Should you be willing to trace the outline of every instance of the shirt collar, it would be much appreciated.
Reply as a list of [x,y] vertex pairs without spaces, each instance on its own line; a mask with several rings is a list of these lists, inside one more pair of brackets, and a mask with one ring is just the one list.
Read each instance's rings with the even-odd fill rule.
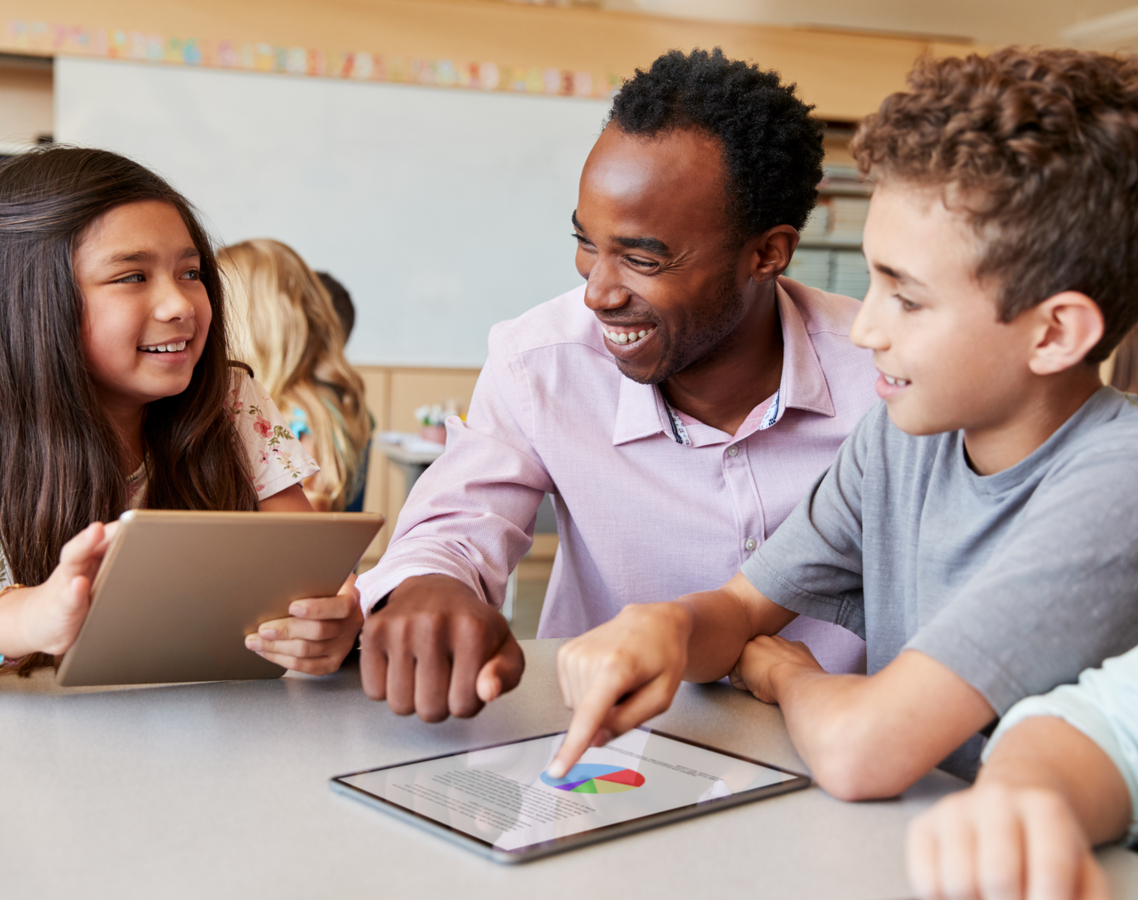
[[[832,417],[836,412],[824,373],[801,313],[794,301],[782,285],[778,283],[776,293],[784,344],[783,365],[774,424],[781,419],[786,409],[791,407]],[[661,433],[674,440],[669,413],[659,389],[654,385],[641,384],[621,375],[620,386],[612,444],[617,445]]]
[[822,366],[798,306],[780,282],[777,286],[777,299],[784,342],[783,367],[779,390],[780,406],[776,420],[780,419],[787,408],[795,408],[831,417],[837,415]]

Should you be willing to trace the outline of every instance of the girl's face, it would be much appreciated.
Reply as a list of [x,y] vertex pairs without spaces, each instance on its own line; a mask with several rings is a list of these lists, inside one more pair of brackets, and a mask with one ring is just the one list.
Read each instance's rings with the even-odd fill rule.
[[107,412],[131,413],[149,402],[183,392],[188,386],[207,339],[212,313],[206,290],[199,277],[200,256],[176,207],[162,201],[139,201],[114,208],[92,223],[73,254],[73,268],[84,302],[83,345],[89,371]]

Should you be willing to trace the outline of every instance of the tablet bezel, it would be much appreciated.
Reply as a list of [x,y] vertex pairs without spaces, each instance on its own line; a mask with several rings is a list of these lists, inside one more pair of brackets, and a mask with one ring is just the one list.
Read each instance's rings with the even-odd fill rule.
[[[153,510],[126,510],[90,589],[90,608],[75,640],[64,655],[56,674],[56,682],[64,687],[278,678],[287,670],[247,649],[243,638],[265,621],[286,616],[289,602],[307,596],[332,596],[359,562],[384,522],[382,515],[366,513],[264,512]],[[203,593],[189,590],[203,581]],[[187,627],[187,609],[194,612]],[[182,583],[171,573],[183,573]]]
[[510,864],[522,863],[622,836],[704,815],[716,811],[807,788],[812,784],[810,777],[789,769],[656,729],[642,727],[638,730],[793,776],[787,781],[647,815],[530,845],[511,851],[500,849],[493,844],[342,780],[360,775],[405,767],[555,736],[567,733],[559,731],[382,766],[361,770],[332,777],[329,782],[332,790],[389,814],[499,863]]

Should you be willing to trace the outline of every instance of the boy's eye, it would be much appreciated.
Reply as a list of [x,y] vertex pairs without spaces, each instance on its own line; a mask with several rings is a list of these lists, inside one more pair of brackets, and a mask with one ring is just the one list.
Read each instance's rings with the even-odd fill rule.
[[920,305],[900,295],[894,295],[905,312],[910,312],[915,311],[921,308]]

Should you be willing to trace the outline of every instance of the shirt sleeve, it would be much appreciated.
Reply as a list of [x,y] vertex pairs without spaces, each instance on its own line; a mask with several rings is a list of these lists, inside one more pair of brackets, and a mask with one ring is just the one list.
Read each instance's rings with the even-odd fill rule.
[[253,481],[259,500],[264,500],[319,472],[319,467],[289,429],[266,389],[241,369],[234,370],[233,385],[230,394],[230,414],[246,452]]
[[1122,654],[1138,643],[1138,544],[1134,537],[1133,518],[1138,499],[1138,467],[1134,466],[1132,448],[1114,441],[1095,448],[1084,447],[1044,474],[1043,481],[1020,502],[1008,505],[1002,515],[1015,517],[1015,525],[991,548],[980,546],[973,552],[988,556],[941,610],[904,645],[932,657],[975,687],[1001,716],[1018,700],[1048,691],[1056,685],[1075,682],[1083,670],[1099,666],[1104,659]]
[[507,577],[531,545],[537,510],[545,493],[555,488],[531,440],[533,403],[524,363],[507,331],[500,325],[491,330],[489,358],[477,381],[466,422],[451,416],[447,421],[447,450],[420,476],[400,513],[390,545],[377,566],[360,577],[358,584],[365,613],[406,578],[427,574],[446,574],[460,581],[497,608],[504,602]]
[[1117,767],[1127,786],[1130,795],[1131,823],[1127,839],[1129,846],[1138,846],[1138,647],[1123,655],[1106,661],[1101,668],[1083,671],[1077,685],[1064,685],[1042,696],[1030,697],[1015,704],[1003,718],[984,751],[985,762],[1004,734],[1027,718],[1042,716],[1059,718],[1080,731],[1096,743]]
[[880,426],[877,418],[885,412],[881,404],[865,416],[841,446],[832,465],[814,482],[793,512],[741,567],[741,572],[753,586],[772,601],[792,611],[842,626],[865,639],[862,537],[862,490],[867,454],[871,453],[872,435]]

